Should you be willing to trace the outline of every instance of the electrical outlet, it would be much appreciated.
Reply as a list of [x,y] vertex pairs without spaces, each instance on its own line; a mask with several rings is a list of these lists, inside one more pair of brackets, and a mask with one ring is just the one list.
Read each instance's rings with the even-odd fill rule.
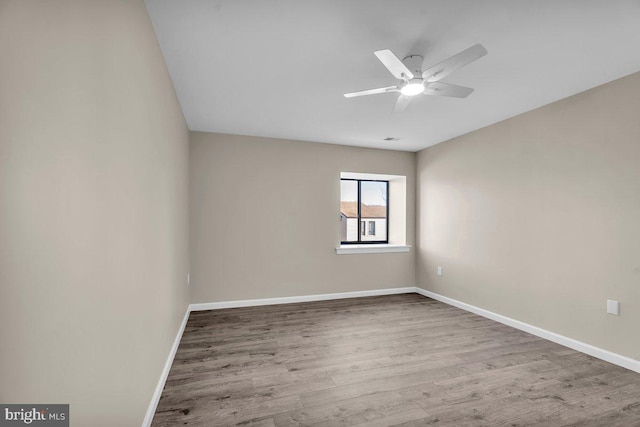
[[437,269],[437,275],[439,276],[443,276],[443,270],[441,266],[438,266]]
[[611,300],[607,300],[607,312],[608,314],[619,315],[620,307],[620,303],[617,301]]

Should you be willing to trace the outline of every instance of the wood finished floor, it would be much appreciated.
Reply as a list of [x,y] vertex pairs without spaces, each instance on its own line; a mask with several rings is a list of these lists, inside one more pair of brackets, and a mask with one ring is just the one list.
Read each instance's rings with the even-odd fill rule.
[[416,294],[406,294],[305,303],[196,312],[191,314],[153,420],[153,426],[359,426],[607,426],[640,426],[640,375],[526,333]]

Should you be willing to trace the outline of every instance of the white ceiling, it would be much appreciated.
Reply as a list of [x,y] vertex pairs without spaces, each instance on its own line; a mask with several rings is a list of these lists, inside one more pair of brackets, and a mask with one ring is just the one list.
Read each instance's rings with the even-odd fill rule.
[[[492,0],[384,1],[362,0],[223,0],[146,0],[146,4],[190,130],[262,136],[372,147],[416,151],[640,70],[640,0]],[[348,99],[342,93],[398,84],[372,52],[389,48],[401,59],[410,54],[424,55],[424,69],[480,41],[489,50],[488,55],[449,76],[442,81],[476,88],[468,99],[418,96],[403,114],[391,114],[397,95],[391,93]],[[399,137],[400,141],[384,142],[384,137]]]

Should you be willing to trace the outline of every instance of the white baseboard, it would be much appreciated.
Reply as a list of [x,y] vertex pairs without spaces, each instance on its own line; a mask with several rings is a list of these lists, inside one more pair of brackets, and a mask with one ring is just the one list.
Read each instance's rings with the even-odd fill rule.
[[450,298],[439,294],[416,287],[416,292],[422,295],[479,315],[526,332],[570,348],[608,362],[636,372],[640,373],[640,361],[588,344],[508,317]]
[[150,427],[166,381],[172,365],[189,317],[190,310],[188,306],[180,326],[163,369],[159,380],[157,384],[146,414],[141,427]]
[[417,292],[415,287],[411,287],[395,288],[338,293],[310,295],[286,297],[257,299],[216,302],[190,304],[190,311],[208,310],[256,306],[295,303],[351,298],[374,296],[409,293],[413,293]]

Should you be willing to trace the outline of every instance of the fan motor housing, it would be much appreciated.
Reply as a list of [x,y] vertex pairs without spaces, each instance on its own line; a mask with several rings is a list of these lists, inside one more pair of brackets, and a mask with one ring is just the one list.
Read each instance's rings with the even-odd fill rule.
[[402,61],[407,68],[413,73],[415,77],[420,77],[422,73],[423,57],[419,55],[410,55],[405,57]]

